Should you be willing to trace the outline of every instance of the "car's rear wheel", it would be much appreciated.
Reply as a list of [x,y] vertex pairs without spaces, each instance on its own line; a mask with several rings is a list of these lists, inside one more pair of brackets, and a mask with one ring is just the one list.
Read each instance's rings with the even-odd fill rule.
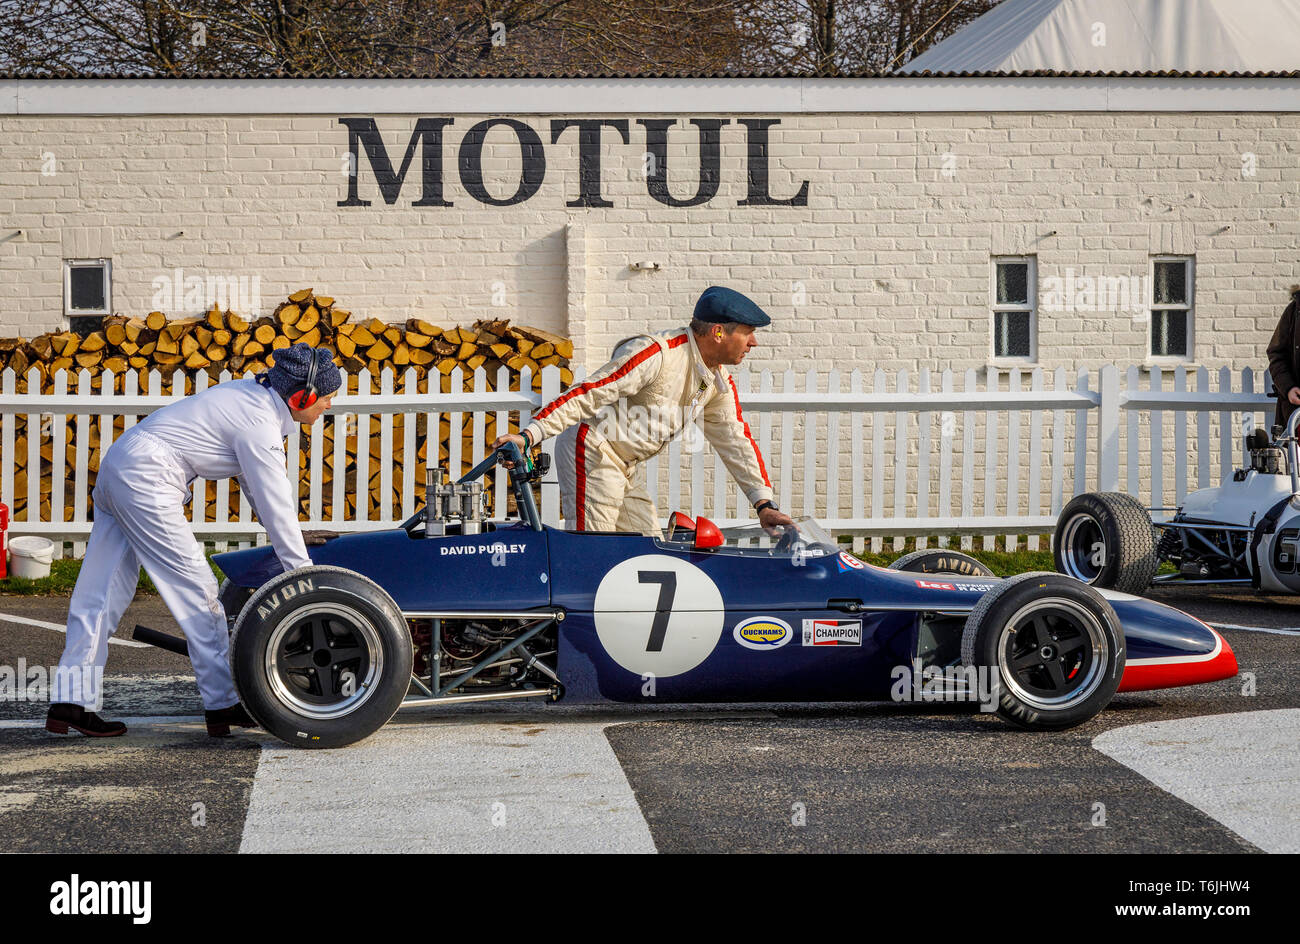
[[1060,574],[1030,573],[1011,578],[984,594],[968,618],[962,636],[962,663],[993,674],[991,682],[979,686],[985,691],[997,682],[999,716],[1025,728],[1056,729],[1071,727],[1092,718],[1108,704],[1122,678],[1126,654],[1124,636],[1114,608],[1095,590]]
[[890,563],[889,568],[897,571],[956,575],[974,577],[995,577],[994,572],[979,560],[962,552],[943,548],[933,548],[916,551],[905,555]]
[[378,730],[396,711],[409,688],[413,656],[411,636],[402,614],[387,593],[369,579],[341,567],[311,566],[280,575],[253,593],[237,621],[230,647],[233,676],[242,702],[265,729],[293,745],[315,748],[339,747],[363,739]]
[[1158,567],[1157,546],[1149,513],[1136,499],[1124,493],[1109,492],[1081,494],[1069,502],[1058,517],[1053,552],[1056,571],[1094,586],[1135,594],[1141,593],[1149,587]]

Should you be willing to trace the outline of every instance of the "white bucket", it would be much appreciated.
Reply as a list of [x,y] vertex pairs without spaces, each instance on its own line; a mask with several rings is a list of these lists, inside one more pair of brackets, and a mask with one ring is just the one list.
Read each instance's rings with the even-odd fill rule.
[[11,576],[33,579],[49,577],[54,553],[54,544],[46,538],[35,536],[14,537],[8,542],[10,562],[9,571]]

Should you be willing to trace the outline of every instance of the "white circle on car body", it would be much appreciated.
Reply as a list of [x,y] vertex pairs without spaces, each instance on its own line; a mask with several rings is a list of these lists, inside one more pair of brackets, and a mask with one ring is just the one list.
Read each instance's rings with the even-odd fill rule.
[[715,648],[723,631],[724,605],[720,591],[708,575],[698,567],[678,557],[652,554],[631,558],[616,565],[601,579],[594,600],[594,618],[598,639],[609,656],[622,667],[636,674],[664,678],[682,674],[701,664]]

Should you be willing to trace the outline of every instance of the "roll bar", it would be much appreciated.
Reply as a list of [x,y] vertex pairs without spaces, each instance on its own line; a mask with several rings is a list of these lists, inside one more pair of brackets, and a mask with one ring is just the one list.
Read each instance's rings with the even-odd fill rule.
[[1288,463],[1293,497],[1300,493],[1300,473],[1297,469],[1297,424],[1300,424],[1300,408],[1297,408],[1290,416],[1287,427],[1285,442],[1288,450]]
[[489,472],[500,462],[508,462],[513,465],[508,471],[520,514],[534,532],[543,530],[541,521],[530,483],[539,478],[550,462],[536,469],[530,468],[517,444],[507,442],[493,451],[472,469],[458,480],[456,484],[463,484],[476,480]]

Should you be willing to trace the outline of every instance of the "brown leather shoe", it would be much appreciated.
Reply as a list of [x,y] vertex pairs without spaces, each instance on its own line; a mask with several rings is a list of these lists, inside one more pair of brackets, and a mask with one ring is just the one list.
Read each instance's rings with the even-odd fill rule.
[[205,720],[209,737],[226,737],[230,735],[230,727],[234,726],[250,728],[259,726],[257,722],[247,713],[242,704],[238,703],[224,709],[205,711]]
[[106,721],[93,712],[86,711],[83,706],[67,703],[53,703],[47,713],[46,730],[53,733],[64,734],[70,733],[70,729],[75,730],[88,737],[112,737],[124,735],[127,729],[123,723],[115,721]]

